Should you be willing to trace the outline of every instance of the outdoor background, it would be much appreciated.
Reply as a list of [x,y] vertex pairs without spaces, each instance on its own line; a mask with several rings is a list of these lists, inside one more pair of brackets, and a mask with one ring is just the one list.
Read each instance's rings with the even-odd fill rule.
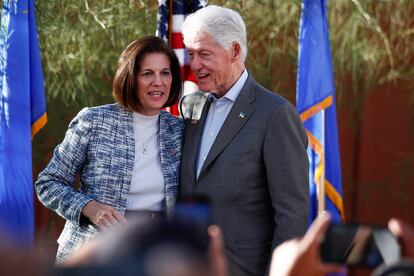
[[[364,222],[384,225],[390,217],[396,216],[414,224],[414,50],[412,46],[414,39],[414,0],[336,0],[328,2],[331,47],[333,58],[341,154],[344,208],[347,222]],[[82,107],[98,105],[112,102],[111,87],[117,58],[125,46],[135,39],[145,35],[155,34],[158,1],[118,0],[80,0],[66,1],[42,0],[36,2],[36,13],[46,88],[48,123],[33,140],[34,180],[49,161],[54,147],[63,139],[68,123]],[[295,103],[298,35],[301,6],[301,0],[276,0],[214,1],[210,0],[208,4],[219,4],[239,11],[247,24],[249,53],[246,66],[260,84]],[[36,202],[36,241],[42,246],[55,249],[57,237],[63,225],[62,219]]]

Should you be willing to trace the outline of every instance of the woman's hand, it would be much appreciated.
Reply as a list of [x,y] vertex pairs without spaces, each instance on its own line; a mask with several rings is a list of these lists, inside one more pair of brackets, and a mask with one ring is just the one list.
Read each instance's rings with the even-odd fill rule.
[[124,225],[128,223],[124,216],[120,213],[113,207],[105,204],[101,204],[95,201],[90,201],[82,209],[81,213],[102,230],[106,230],[110,229],[119,225]]

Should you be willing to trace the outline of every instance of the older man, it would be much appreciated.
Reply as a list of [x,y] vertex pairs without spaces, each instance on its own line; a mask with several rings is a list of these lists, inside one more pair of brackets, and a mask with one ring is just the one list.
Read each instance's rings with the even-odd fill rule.
[[285,240],[304,234],[307,228],[308,208],[308,161],[306,152],[307,138],[295,108],[285,99],[259,85],[245,68],[244,62],[247,54],[246,27],[240,15],[232,10],[216,6],[208,6],[187,17],[182,26],[182,31],[189,56],[190,65],[197,78],[200,90],[209,93],[200,113],[198,103],[201,93],[187,96],[182,103],[186,125],[181,168],[181,195],[205,194],[211,199],[213,222],[219,225],[223,230],[226,252],[230,262],[231,275],[265,275],[272,249]]

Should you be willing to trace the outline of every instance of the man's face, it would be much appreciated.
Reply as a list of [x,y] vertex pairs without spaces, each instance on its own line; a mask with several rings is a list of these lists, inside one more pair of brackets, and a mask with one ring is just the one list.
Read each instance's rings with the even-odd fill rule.
[[199,89],[205,92],[214,93],[221,97],[230,89],[239,76],[235,77],[236,73],[235,65],[236,59],[232,55],[232,49],[226,50],[215,42],[211,36],[202,32],[198,32],[195,37],[186,43],[186,47],[190,58],[189,63],[193,72],[197,78]]

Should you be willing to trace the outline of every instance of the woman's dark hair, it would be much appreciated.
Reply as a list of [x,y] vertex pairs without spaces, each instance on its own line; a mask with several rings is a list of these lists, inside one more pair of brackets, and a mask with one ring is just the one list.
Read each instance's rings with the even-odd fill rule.
[[170,68],[172,75],[172,82],[169,97],[166,103],[163,107],[167,107],[177,103],[181,95],[182,89],[182,83],[180,65],[177,57],[175,54],[162,39],[154,36],[147,36],[134,41],[128,45],[119,58],[116,72],[113,83],[113,95],[116,101],[121,105],[132,111],[138,111],[139,101],[137,93],[137,75],[140,69],[141,63],[146,55],[152,53],[162,53],[166,55],[170,62]]

